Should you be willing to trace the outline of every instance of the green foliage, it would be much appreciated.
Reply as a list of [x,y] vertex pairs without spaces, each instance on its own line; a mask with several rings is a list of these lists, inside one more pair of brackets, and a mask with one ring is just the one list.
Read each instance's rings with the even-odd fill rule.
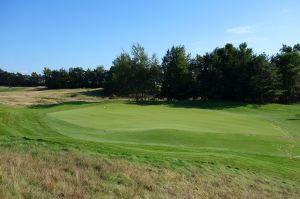
[[163,96],[169,99],[184,99],[188,97],[186,92],[188,87],[189,77],[189,57],[186,53],[185,48],[182,46],[173,47],[170,50],[169,49],[163,59],[162,66],[163,73],[162,92],[162,96]]
[[286,102],[292,102],[299,101],[300,99],[300,49],[299,44],[293,47],[289,46],[283,46],[280,53],[279,53],[273,58],[273,62],[276,64],[279,69],[281,75],[281,79],[282,87],[284,91],[283,95],[280,97]]
[[1,70],[1,67],[0,70],[0,85],[5,86],[15,87],[34,86],[38,86],[43,85],[43,80],[42,76],[34,72],[30,75],[26,75],[19,73],[12,73],[5,71]]
[[251,75],[249,83],[249,87],[250,89],[248,92],[248,97],[250,101],[254,101],[263,103],[267,101],[278,101],[280,96],[282,95],[282,93],[280,81],[280,77],[278,69],[274,64],[270,64],[266,55],[262,54],[263,55],[255,56],[251,64],[250,65],[250,71],[249,71]]
[[107,82],[106,89],[109,93],[114,93],[120,95],[134,96],[137,100],[146,98],[150,95],[154,96],[158,94],[159,90],[160,78],[160,69],[158,59],[154,54],[150,59],[141,45],[137,44],[132,46],[132,57],[127,53],[123,52],[113,61],[113,65],[110,70]]
[[103,66],[100,66],[93,70],[89,69],[85,70],[80,67],[70,68],[68,71],[64,69],[56,70],[52,70],[48,68],[44,68],[43,75],[45,83],[45,86],[50,89],[72,88],[96,88],[103,87],[104,83],[105,75],[105,71]]

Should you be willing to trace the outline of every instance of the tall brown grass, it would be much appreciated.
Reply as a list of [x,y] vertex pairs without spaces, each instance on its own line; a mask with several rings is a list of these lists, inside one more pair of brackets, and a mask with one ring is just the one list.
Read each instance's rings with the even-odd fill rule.
[[0,92],[0,103],[3,104],[13,106],[29,106],[33,105],[52,104],[61,103],[71,101],[75,101],[96,102],[104,99],[99,95],[94,94],[98,93],[99,89],[67,89],[49,90],[38,87],[35,88],[28,88],[14,91],[10,92]]
[[91,198],[176,198],[242,198],[298,198],[300,193],[299,188],[292,184],[283,183],[279,180],[253,174],[241,171],[234,171],[223,169],[193,168],[171,169],[130,162],[126,160],[118,159],[108,159],[98,155],[84,154],[78,151],[52,151],[33,147],[32,149],[27,151],[17,150],[13,148],[4,148],[0,146],[0,198],[6,199],[13,198],[34,198],[38,199],[47,198],[68,198],[72,199]]

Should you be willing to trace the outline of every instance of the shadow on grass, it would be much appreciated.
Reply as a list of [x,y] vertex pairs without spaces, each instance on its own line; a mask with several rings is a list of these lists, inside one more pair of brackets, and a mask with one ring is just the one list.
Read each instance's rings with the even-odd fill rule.
[[205,109],[218,110],[234,108],[240,107],[251,106],[251,108],[258,108],[261,106],[258,104],[252,104],[240,102],[222,101],[206,101],[198,100],[190,101],[187,100],[183,101],[130,101],[126,102],[129,104],[133,104],[142,106],[157,105],[164,105],[169,107],[178,108],[194,108]]
[[290,118],[286,120],[295,121],[300,121],[300,114],[295,114],[295,117],[294,115],[295,118]]
[[46,89],[48,88],[43,86],[40,86],[36,87],[30,87],[24,90],[27,91],[41,91],[48,90],[50,89]]
[[33,105],[28,108],[35,109],[43,109],[55,107],[67,105],[79,105],[94,104],[98,102],[94,102],[80,101],[67,101],[69,102],[55,103],[51,104],[47,104]]
[[104,91],[104,89],[100,88],[98,89],[94,89],[85,91],[79,92],[79,94],[92,97],[106,97],[110,95],[106,95]]

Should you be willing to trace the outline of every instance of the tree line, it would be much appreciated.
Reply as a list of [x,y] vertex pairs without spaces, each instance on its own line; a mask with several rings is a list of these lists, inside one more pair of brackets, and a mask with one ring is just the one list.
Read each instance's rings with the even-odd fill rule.
[[5,86],[15,87],[32,86],[40,86],[44,85],[44,83],[43,76],[34,72],[29,75],[18,73],[13,73],[5,71],[0,68],[0,85]]
[[72,88],[99,88],[104,86],[104,81],[105,77],[104,76],[106,72],[103,66],[100,66],[92,70],[93,69],[89,69],[85,70],[84,69],[80,67],[70,68],[68,70],[62,69],[56,70],[52,70],[48,68],[44,68],[43,73],[44,84],[47,88],[51,89]]
[[184,46],[174,46],[168,49],[161,62],[155,54],[150,56],[146,53],[144,48],[140,44],[133,45],[130,53],[122,51],[114,60],[110,69],[106,70],[102,66],[95,69],[89,69],[85,70],[79,67],[67,69],[53,70],[45,68],[42,75],[35,73],[28,75],[23,75],[19,73],[10,73],[0,69],[0,85],[13,86],[45,86],[50,89],[69,88],[104,88],[105,93],[111,95],[135,97],[138,100],[153,98],[162,98],[170,100],[198,99],[211,100],[228,100],[254,102],[280,102],[287,103],[300,101],[300,44],[292,46],[283,45],[279,52],[271,56],[264,54],[255,54],[252,49],[248,47],[246,43],[242,43],[238,47],[228,44],[221,48],[216,48],[212,52],[192,57],[186,50]]

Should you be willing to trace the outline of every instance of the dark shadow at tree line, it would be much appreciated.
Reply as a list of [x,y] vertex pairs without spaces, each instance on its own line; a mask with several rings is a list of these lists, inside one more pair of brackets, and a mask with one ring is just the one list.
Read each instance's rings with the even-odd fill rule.
[[31,87],[27,89],[24,90],[29,91],[39,91],[50,90],[52,90],[47,88],[47,87],[42,86],[38,86],[36,87]]
[[193,100],[186,100],[182,101],[129,101],[126,103],[131,104],[143,106],[156,105],[162,105],[175,108],[194,108],[205,109],[218,110],[234,108],[240,107],[251,106],[251,108],[258,108],[262,105],[256,104],[252,104],[240,102],[225,101],[221,101]]
[[92,97],[108,97],[110,96],[106,94],[102,88],[97,89],[90,90],[79,92],[79,94]]
[[55,103],[49,104],[45,104],[35,105],[29,106],[29,108],[36,109],[42,109],[55,107],[59,106],[68,105],[83,105],[96,103],[98,102],[94,102],[78,101],[68,101],[70,102]]
[[[183,101],[145,101],[127,100],[126,103],[130,105],[148,106],[153,105],[158,105],[156,106],[162,105],[174,108],[194,108],[205,109],[218,110],[234,108],[240,107],[244,107],[249,105],[253,108],[259,108],[260,106],[261,105],[244,103],[235,102],[213,101],[187,101],[189,100]],[[69,105],[77,106],[91,104],[97,104],[98,102],[75,101],[74,101],[68,101],[70,102],[55,103],[51,104],[33,105],[28,108],[35,109],[44,109],[56,107],[60,106]]]
[[[252,108],[258,108],[262,105],[258,104],[257,104],[242,102],[227,101],[205,100],[193,100],[173,101],[159,100],[137,101],[133,99],[125,102],[128,104],[144,106],[155,105],[162,105],[175,108],[194,108],[205,109],[218,110],[234,108],[241,107],[249,106]],[[55,103],[51,104],[35,105],[30,106],[30,108],[37,109],[50,108],[58,106],[69,105],[81,105],[97,103],[97,102],[75,101],[68,101],[70,102]],[[108,95],[107,96],[103,89],[93,89],[91,90],[83,91],[78,93],[78,94],[92,97],[112,97]]]
[[295,114],[295,117],[294,115],[295,118],[290,118],[286,120],[295,121],[300,121],[300,114]]

